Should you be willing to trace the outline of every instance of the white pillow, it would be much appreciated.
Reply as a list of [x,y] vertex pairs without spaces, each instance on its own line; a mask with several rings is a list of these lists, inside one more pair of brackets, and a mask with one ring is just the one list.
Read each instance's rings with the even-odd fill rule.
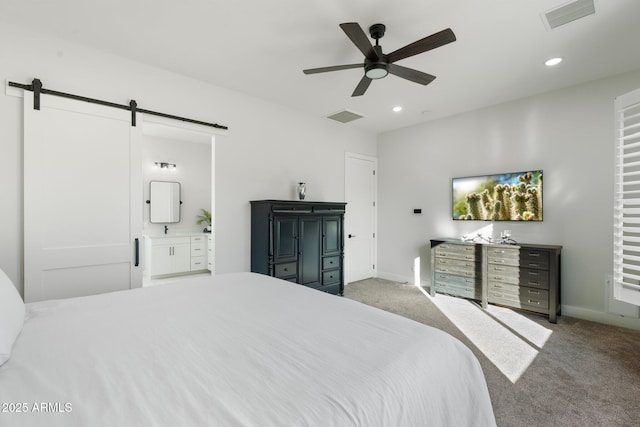
[[5,363],[9,359],[13,345],[23,326],[25,315],[25,305],[17,290],[7,275],[0,269],[0,366]]

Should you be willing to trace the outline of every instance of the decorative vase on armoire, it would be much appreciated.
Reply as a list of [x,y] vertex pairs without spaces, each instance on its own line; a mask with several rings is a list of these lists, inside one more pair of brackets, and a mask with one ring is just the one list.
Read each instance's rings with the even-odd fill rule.
[[298,187],[298,196],[299,200],[304,200],[306,195],[306,184],[303,182],[299,182]]

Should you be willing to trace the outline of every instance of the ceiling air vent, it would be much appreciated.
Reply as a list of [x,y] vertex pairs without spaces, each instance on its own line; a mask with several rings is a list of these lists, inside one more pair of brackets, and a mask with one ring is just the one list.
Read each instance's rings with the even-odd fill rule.
[[594,14],[595,12],[594,0],[576,0],[551,10],[544,13],[544,19],[549,29],[554,29],[558,27],[581,18]]
[[342,110],[337,112],[330,115],[326,116],[327,118],[343,123],[347,123],[361,118],[365,116],[363,116],[347,110]]

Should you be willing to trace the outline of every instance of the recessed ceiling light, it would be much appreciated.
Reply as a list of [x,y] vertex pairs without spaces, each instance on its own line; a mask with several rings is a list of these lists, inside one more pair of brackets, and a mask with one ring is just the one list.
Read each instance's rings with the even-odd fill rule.
[[396,106],[391,109],[395,112],[399,112],[402,111],[403,108],[400,106]]
[[554,66],[560,63],[563,59],[560,57],[555,57],[557,58],[552,58],[546,61],[545,64],[547,66]]

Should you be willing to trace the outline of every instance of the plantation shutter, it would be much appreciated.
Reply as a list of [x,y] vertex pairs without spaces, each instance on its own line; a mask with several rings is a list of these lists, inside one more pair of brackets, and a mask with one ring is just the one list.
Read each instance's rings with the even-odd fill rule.
[[615,99],[616,135],[614,211],[614,299],[640,305],[640,88]]

